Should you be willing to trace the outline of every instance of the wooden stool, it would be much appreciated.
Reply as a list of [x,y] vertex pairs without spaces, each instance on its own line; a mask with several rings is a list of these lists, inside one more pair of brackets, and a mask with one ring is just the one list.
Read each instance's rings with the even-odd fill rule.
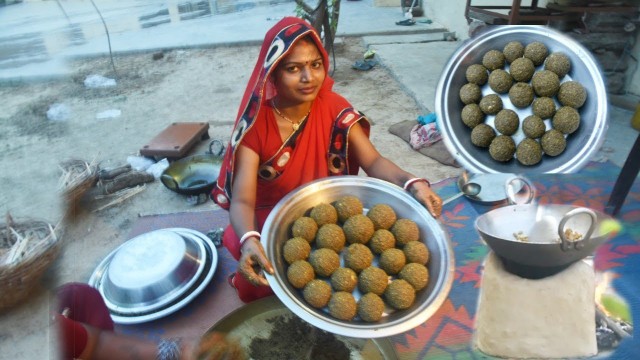
[[149,143],[143,146],[139,151],[141,155],[156,158],[166,158],[173,160],[184,157],[196,144],[200,140],[204,140],[209,139],[208,128],[209,130],[209,124],[205,122],[183,122],[179,123],[173,123],[166,128],[152,139]]

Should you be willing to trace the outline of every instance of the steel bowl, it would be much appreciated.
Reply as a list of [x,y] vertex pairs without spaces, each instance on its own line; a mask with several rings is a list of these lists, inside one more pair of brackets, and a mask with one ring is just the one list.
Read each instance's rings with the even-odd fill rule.
[[[507,206],[492,210],[476,218],[475,226],[481,237],[490,248],[501,258],[506,269],[512,273],[527,278],[542,278],[560,272],[572,264],[592,254],[597,247],[612,237],[616,231],[610,226],[602,226],[607,221],[614,221],[610,216],[598,211],[578,206],[551,204],[545,205],[526,204]],[[581,239],[573,240],[564,235],[567,228],[582,235]],[[519,233],[528,237],[527,239],[516,237]]]
[[[582,168],[597,151],[602,143],[606,132],[608,107],[606,88],[601,71],[590,51],[572,38],[545,26],[494,26],[478,36],[467,40],[454,52],[445,66],[437,86],[435,104],[438,126],[443,136],[443,140],[448,150],[464,168],[475,173],[572,173]],[[501,51],[509,41],[519,41],[526,45],[534,41],[539,41],[545,44],[550,52],[563,52],[571,59],[571,70],[560,82],[574,80],[581,83],[587,91],[587,99],[584,105],[578,109],[581,116],[581,124],[577,131],[567,137],[567,147],[563,153],[555,157],[543,155],[542,161],[533,166],[524,166],[514,159],[508,162],[498,162],[491,158],[487,149],[477,147],[471,143],[470,137],[471,131],[461,120],[461,111],[464,105],[459,98],[460,88],[467,82],[465,73],[468,66],[482,62],[483,55],[488,51],[493,49]],[[512,105],[507,94],[501,94],[504,108],[513,110],[518,114],[521,121],[532,113],[530,108],[519,109]],[[512,137],[516,144],[525,137],[521,127]],[[494,115],[486,117],[485,123],[494,127]],[[482,87],[483,96],[493,92],[487,84]],[[545,122],[547,130],[552,127],[548,118]],[[535,69],[540,70],[542,65]]]
[[[360,338],[376,338],[390,336],[410,330],[423,323],[439,308],[446,298],[452,285],[454,270],[454,254],[446,231],[426,210],[421,204],[401,188],[385,181],[366,177],[352,176],[339,176],[314,181],[295,190],[286,196],[277,204],[268,217],[262,232],[262,242],[267,254],[275,269],[274,275],[266,275],[271,287],[280,300],[294,313],[316,327],[335,334]],[[283,256],[283,245],[290,237],[290,229],[293,222],[298,218],[308,213],[312,207],[323,202],[330,203],[346,195],[356,195],[363,203],[365,212],[375,204],[384,203],[392,207],[399,218],[407,218],[417,222],[421,235],[421,240],[430,251],[430,259],[427,265],[429,272],[429,282],[427,287],[417,292],[414,304],[409,309],[394,311],[388,308],[380,322],[368,323],[356,318],[351,321],[338,320],[330,315],[327,309],[316,309],[306,303],[300,291],[289,284],[286,274],[287,265]],[[354,296],[359,297],[356,290]]]
[[195,241],[193,237],[182,236],[176,232],[165,230],[156,230],[135,237],[127,241],[114,251],[106,268],[99,289],[103,296],[106,304],[110,311],[120,314],[139,314],[161,309],[191,288],[193,284],[199,277],[205,266],[206,249],[201,241]]

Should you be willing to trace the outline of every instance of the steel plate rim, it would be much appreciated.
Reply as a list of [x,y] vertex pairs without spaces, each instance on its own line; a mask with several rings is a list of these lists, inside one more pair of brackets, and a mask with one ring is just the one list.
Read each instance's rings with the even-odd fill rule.
[[[227,323],[228,323],[236,318],[240,318],[244,314],[248,312],[253,313],[255,308],[265,308],[262,313],[280,311],[289,312],[292,316],[296,316],[278,297],[274,295],[251,302],[240,307],[234,310],[222,318],[207,330],[207,333],[218,331],[229,333],[232,329]],[[385,360],[395,360],[399,359],[397,354],[389,338],[384,337],[382,338],[373,338],[371,339],[378,347],[385,357]],[[352,338],[357,338],[352,336],[346,336]]]
[[[180,234],[180,232],[198,239],[205,244],[206,255],[204,263],[209,263],[210,265],[208,270],[201,281],[190,291],[186,291],[188,294],[179,301],[165,308],[149,313],[137,314],[129,316],[124,314],[115,314],[109,309],[111,318],[115,323],[126,325],[143,323],[159,319],[178,311],[189,303],[204,290],[214,276],[218,263],[218,257],[217,250],[212,240],[205,235],[198,231],[186,228],[166,228],[161,230],[169,230]],[[93,287],[99,289],[100,283],[109,263],[115,252],[115,250],[102,260],[96,268],[89,279],[88,284]]]
[[[464,57],[460,55],[478,51],[479,46],[507,32],[514,32],[527,33],[555,38],[576,47],[572,50],[582,59],[590,74],[601,72],[594,57],[583,45],[563,34],[544,26],[534,25],[510,25],[508,26],[496,26],[482,33],[476,37],[465,40],[452,55],[444,68],[436,87],[435,106],[438,126],[443,132],[442,140],[448,150],[464,168],[472,172],[487,173],[495,173],[502,172],[492,167],[482,164],[465,151],[461,151],[463,147],[456,138],[449,121],[445,121],[442,117],[448,117],[449,104],[445,89],[449,88],[451,79],[454,75],[452,70],[458,67]],[[608,107],[604,81],[601,76],[592,76],[596,95],[593,100],[597,102],[597,113],[595,117],[594,130],[587,138],[587,143],[582,145],[581,149],[570,160],[555,168],[544,171],[546,173],[571,173],[579,170],[590,160],[592,156],[600,147],[604,141],[604,134],[608,128],[607,119]],[[514,166],[521,171],[528,171],[526,167],[518,163]]]
[[275,294],[292,312],[313,325],[332,333],[350,337],[363,338],[374,338],[390,336],[410,330],[423,323],[435,313],[445,301],[451,289],[455,272],[455,260],[453,250],[446,231],[440,223],[433,219],[423,206],[399,186],[378,179],[353,175],[346,175],[316,180],[301,186],[288,194],[276,205],[267,218],[262,234],[262,244],[267,250],[267,257],[271,255],[269,251],[267,234],[279,211],[286,204],[290,203],[300,192],[309,191],[323,183],[334,183],[333,186],[338,186],[354,184],[395,190],[397,195],[420,209],[419,213],[424,216],[427,223],[431,223],[431,227],[438,230],[439,234],[438,239],[441,243],[440,249],[442,260],[439,270],[442,275],[432,292],[424,303],[430,304],[425,308],[419,307],[412,311],[402,310],[407,312],[402,318],[382,324],[378,323],[364,324],[355,324],[342,322],[332,318],[328,315],[321,317],[307,310],[301,299],[290,297],[285,290],[284,279],[265,273],[266,278]]

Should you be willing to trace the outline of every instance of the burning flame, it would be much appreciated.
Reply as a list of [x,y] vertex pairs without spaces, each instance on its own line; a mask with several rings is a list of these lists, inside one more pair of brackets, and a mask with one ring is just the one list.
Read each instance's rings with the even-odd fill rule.
[[595,298],[596,303],[600,308],[602,310],[609,316],[611,315],[604,307],[602,303],[603,294],[609,289],[611,284],[612,278],[611,274],[608,272],[597,272],[596,275]]
[[596,272],[595,301],[599,309],[608,317],[614,319],[622,320],[630,324],[632,323],[629,307],[627,303],[615,290],[612,286],[612,282],[614,277],[612,272]]

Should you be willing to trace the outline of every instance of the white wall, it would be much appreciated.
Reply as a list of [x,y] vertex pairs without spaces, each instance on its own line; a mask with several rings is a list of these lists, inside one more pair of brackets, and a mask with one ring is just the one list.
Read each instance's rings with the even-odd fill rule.
[[423,0],[423,7],[425,12],[425,16],[437,23],[442,25],[450,31],[455,32],[458,39],[464,40],[464,39],[468,38],[468,25],[464,15],[466,4],[464,0],[451,1]]

